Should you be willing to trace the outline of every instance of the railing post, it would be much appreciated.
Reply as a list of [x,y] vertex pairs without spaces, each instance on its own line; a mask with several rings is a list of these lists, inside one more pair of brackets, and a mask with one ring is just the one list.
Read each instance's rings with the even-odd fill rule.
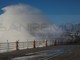
[[36,41],[34,39],[33,44],[33,48],[36,48]]
[[45,47],[47,47],[48,46],[47,41],[46,39],[45,41]]
[[56,46],[56,39],[54,42],[54,46]]
[[9,43],[7,39],[7,52],[9,52]]
[[19,41],[16,41],[16,50],[19,50]]

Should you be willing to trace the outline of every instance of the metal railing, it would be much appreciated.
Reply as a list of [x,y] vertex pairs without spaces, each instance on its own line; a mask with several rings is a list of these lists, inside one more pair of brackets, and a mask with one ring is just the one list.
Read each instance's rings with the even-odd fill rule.
[[19,41],[13,42],[8,42],[8,41],[5,43],[0,43],[0,53],[13,51],[16,50],[26,49],[33,48],[42,47],[46,47],[50,45],[53,45],[54,43],[54,41],[49,41],[45,40],[39,41],[32,40],[34,41],[30,41],[20,42]]

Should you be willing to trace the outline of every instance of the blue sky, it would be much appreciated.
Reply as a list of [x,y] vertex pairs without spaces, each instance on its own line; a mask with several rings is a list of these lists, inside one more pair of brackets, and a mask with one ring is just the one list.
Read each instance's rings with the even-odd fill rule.
[[39,9],[46,15],[47,15],[50,20],[54,23],[60,25],[61,24],[70,23],[77,24],[75,23],[80,23],[80,0],[0,0],[0,14],[4,13],[3,12],[1,9],[4,7],[11,5],[19,4],[20,3],[27,4]]

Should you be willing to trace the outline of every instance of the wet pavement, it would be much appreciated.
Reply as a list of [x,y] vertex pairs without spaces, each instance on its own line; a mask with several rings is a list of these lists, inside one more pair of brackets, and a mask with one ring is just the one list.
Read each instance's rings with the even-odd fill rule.
[[10,60],[47,60],[53,57],[64,54],[71,53],[71,49],[74,47],[70,48],[71,47],[67,48],[54,48],[50,50],[47,50],[38,52],[25,54],[25,56],[23,57],[18,57]]

